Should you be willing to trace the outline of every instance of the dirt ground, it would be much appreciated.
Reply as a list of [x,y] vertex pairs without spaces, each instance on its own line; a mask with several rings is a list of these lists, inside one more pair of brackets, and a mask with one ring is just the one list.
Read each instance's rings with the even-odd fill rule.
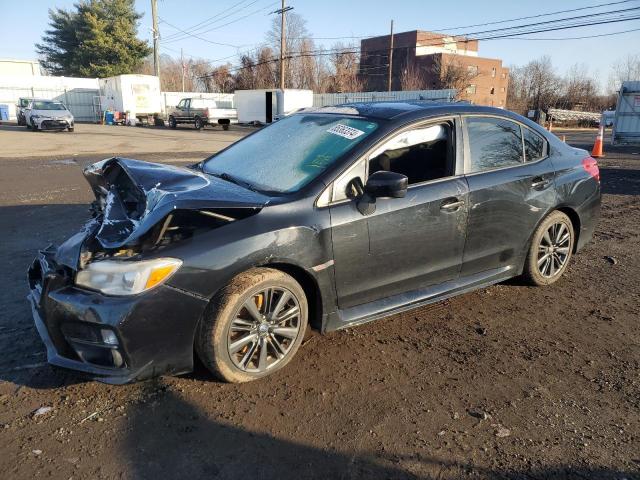
[[[84,220],[91,194],[80,172],[85,164],[118,152],[147,160],[180,162],[218,148],[243,132],[200,132],[112,127],[122,138],[115,140],[103,134],[107,127],[79,126],[75,134],[38,134],[0,126],[0,217],[2,276],[0,295],[0,468],[2,478],[217,478],[282,478],[561,479],[640,479],[640,148],[606,148],[607,157],[600,161],[604,194],[602,216],[594,241],[574,258],[563,280],[550,288],[531,288],[512,281],[349,330],[310,338],[287,368],[264,380],[241,385],[218,384],[200,365],[193,374],[118,387],[100,384],[48,366],[27,305],[26,269],[37,249],[70,236]],[[595,131],[567,132],[568,143],[590,149]],[[19,146],[50,140],[52,146],[33,155]],[[142,134],[154,147],[136,149]],[[76,152],[76,139],[85,132],[84,147]]]

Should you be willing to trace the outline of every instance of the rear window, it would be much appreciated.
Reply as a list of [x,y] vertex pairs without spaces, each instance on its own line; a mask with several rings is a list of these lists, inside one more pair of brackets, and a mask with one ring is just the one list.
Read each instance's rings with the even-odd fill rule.
[[523,127],[525,151],[525,161],[535,161],[540,159],[544,157],[545,153],[545,142],[544,138],[531,130],[529,128]]
[[471,173],[518,165],[523,163],[523,149],[520,125],[508,120],[494,117],[468,117],[466,121],[469,140],[470,158],[469,172]]

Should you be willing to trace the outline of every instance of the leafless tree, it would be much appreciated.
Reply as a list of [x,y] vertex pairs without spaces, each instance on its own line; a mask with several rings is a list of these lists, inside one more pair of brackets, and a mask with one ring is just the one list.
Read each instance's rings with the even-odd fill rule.
[[456,99],[465,98],[467,88],[472,85],[474,80],[479,75],[477,67],[473,68],[466,66],[454,55],[439,55],[435,57],[433,65],[433,74],[438,80],[438,87],[444,89],[456,89]]
[[401,89],[406,91],[421,90],[425,88],[425,79],[424,72],[417,66],[414,63],[410,62],[403,68],[400,80],[401,85]]
[[333,53],[330,56],[329,67],[330,71],[327,91],[334,93],[349,92],[357,92],[362,90],[363,86],[362,79],[358,76],[359,64],[358,54],[354,51],[354,47],[338,43],[331,48]]
[[276,57],[272,49],[268,47],[265,47],[260,49],[257,53],[254,70],[255,81],[254,88],[262,89],[265,88],[273,88],[277,87],[276,72],[275,68],[276,64],[274,61]]
[[[315,49],[315,45],[306,27],[306,20],[301,16],[293,12],[288,12],[286,17],[285,62],[285,88],[299,88],[314,89],[313,75],[316,57],[312,55]],[[275,56],[279,58],[281,25],[279,17],[273,17],[271,29],[267,32],[266,39]]]
[[513,67],[511,71],[507,99],[507,105],[511,110],[524,113],[529,109],[540,109],[545,110],[556,105],[562,94],[562,80],[555,72],[549,56],[545,56],[530,62],[522,67]]
[[625,57],[616,61],[612,64],[608,87],[608,93],[617,93],[619,90],[622,82],[627,81],[640,80],[640,54],[630,54]]

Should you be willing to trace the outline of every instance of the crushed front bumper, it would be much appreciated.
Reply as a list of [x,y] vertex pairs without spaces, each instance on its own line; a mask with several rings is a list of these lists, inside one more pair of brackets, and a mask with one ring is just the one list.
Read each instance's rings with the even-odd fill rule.
[[193,367],[193,343],[196,326],[208,302],[205,298],[165,285],[142,294],[124,297],[109,296],[73,287],[73,272],[55,263],[55,247],[40,252],[29,269],[30,301],[36,327],[46,347],[48,362],[53,365],[86,373],[95,379],[106,383],[121,384],[169,373],[177,374],[191,371]]

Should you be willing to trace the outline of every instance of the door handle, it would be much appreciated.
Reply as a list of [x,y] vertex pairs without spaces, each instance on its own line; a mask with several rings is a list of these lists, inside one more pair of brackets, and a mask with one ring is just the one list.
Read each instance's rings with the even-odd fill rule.
[[549,185],[550,181],[549,180],[542,177],[535,177],[532,181],[531,186],[532,188],[537,189],[541,189],[545,188]]
[[443,201],[440,207],[440,209],[447,212],[451,212],[456,211],[461,207],[463,206],[465,202],[461,200],[455,199],[457,198],[451,198],[453,199],[448,199]]

